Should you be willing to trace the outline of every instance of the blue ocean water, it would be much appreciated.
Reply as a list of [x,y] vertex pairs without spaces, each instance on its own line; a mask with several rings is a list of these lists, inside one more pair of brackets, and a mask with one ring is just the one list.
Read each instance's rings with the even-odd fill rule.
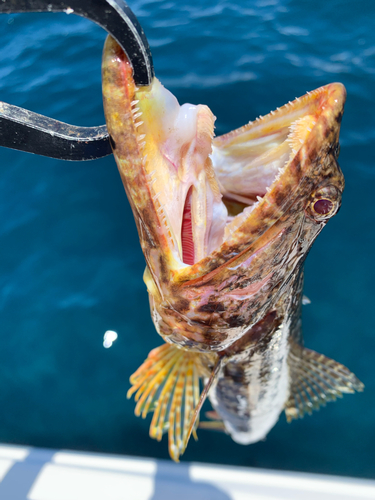
[[[365,393],[349,395],[304,419],[287,424],[283,415],[265,441],[247,447],[233,443],[228,436],[201,430],[198,443],[191,441],[183,459],[189,460],[375,478],[374,273],[374,229],[375,49],[375,2],[326,0],[189,1],[156,1],[136,0],[129,2],[150,41],[157,77],[183,102],[208,104],[217,117],[217,135],[239,126],[323,84],[341,80],[349,93],[342,127],[340,163],[347,181],[341,211],[320,235],[307,260],[305,292],[313,303],[304,309],[304,332],[306,345],[347,365],[366,385]],[[149,419],[144,421],[133,416],[134,402],[126,399],[129,378],[151,349],[161,343],[151,322],[146,290],[142,280],[144,264],[133,219],[113,158],[83,163],[67,163],[1,148],[0,191],[0,442],[168,458],[166,440],[159,444],[148,437]],[[105,32],[89,21],[67,14],[0,15],[0,99],[76,125],[104,124],[101,96],[100,65]],[[103,349],[103,333],[110,328],[120,336],[110,349]]]

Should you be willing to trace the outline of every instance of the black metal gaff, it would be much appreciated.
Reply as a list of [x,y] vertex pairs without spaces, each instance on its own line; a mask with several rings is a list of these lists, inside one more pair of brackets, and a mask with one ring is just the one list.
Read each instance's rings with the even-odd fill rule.
[[[105,125],[97,127],[79,127],[67,124],[9,104],[0,102],[0,146],[59,159],[74,161],[80,161],[96,159],[111,154],[108,133]],[[140,86],[149,85],[154,77],[154,71],[151,53],[147,39],[137,19],[124,0],[1,0],[0,5],[0,13],[45,12],[65,12],[69,14],[73,13],[91,20],[101,26],[117,40],[126,53],[133,67],[135,83]]]

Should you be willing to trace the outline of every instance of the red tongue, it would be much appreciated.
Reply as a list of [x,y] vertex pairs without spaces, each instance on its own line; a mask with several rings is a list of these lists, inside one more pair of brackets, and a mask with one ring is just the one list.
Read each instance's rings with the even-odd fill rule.
[[182,258],[184,263],[190,265],[194,265],[194,246],[192,226],[191,202],[192,196],[192,186],[188,191],[185,203],[182,221],[181,235],[182,251]]

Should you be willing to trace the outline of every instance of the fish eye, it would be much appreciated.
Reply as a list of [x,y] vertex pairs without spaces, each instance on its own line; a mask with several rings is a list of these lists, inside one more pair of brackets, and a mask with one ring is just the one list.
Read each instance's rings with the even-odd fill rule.
[[314,207],[313,207],[315,212],[321,215],[326,215],[331,211],[333,207],[333,203],[329,200],[325,199],[320,199],[314,203]]
[[318,221],[323,221],[335,215],[338,211],[340,207],[341,203],[341,192],[333,185],[329,185],[321,188],[314,192],[310,199],[309,203],[306,209],[307,215],[312,219]]

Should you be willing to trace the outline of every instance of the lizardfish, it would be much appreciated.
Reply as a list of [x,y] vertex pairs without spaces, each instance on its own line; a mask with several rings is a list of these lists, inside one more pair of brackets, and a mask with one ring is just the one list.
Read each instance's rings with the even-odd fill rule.
[[207,394],[214,409],[214,421],[205,423],[205,427],[222,428],[238,443],[249,444],[264,438],[284,410],[288,421],[300,417],[342,394],[362,390],[364,386],[347,368],[333,360],[303,347],[301,328],[301,311],[304,261],[315,239],[327,222],[339,210],[345,179],[338,165],[339,133],[346,93],[342,84],[334,83],[312,91],[275,111],[223,136],[214,138],[214,116],[206,105],[179,105],[177,99],[155,78],[149,86],[137,88],[134,82],[132,67],[123,51],[112,38],[108,38],[104,49],[102,77],[105,115],[114,155],[132,208],[147,266],[143,277],[148,290],[152,318],[156,329],[166,343],[154,350],[131,378],[129,397],[136,392],[136,416],[154,412],[149,435],[159,440],[168,431],[170,456],[177,461],[185,448],[191,432],[196,433],[200,408]]

